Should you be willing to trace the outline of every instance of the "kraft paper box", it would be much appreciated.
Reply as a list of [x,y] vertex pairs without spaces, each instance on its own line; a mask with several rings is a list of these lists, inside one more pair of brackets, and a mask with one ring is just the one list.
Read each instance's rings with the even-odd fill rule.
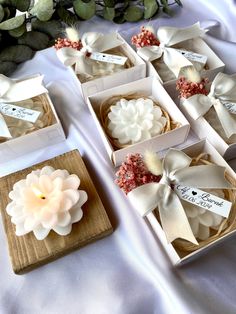
[[[194,259],[201,254],[206,253],[209,248],[223,241],[227,237],[235,233],[236,226],[233,227],[235,228],[224,235],[222,235],[217,239],[210,243],[195,251],[188,254],[181,252],[181,250],[176,248],[174,245],[167,242],[166,236],[162,228],[153,212],[147,214],[146,219],[148,224],[150,224],[152,228],[157,235],[168,256],[170,260],[173,265],[182,264]],[[182,149],[184,153],[191,157],[195,157],[204,152],[210,155],[212,162],[220,166],[225,167],[227,172],[233,180],[236,180],[236,175],[235,173],[216,150],[207,140],[202,140],[197,143],[193,144]],[[235,204],[232,205],[235,206]]]
[[[215,75],[219,72],[224,70],[225,65],[223,62],[214,52],[207,44],[202,38],[198,37],[198,38],[193,39],[182,42],[177,45],[176,45],[172,47],[180,48],[184,48],[189,51],[192,51],[199,54],[203,55],[207,57],[207,65],[208,69],[204,69],[202,72],[202,76],[204,77],[208,77],[210,80],[214,79]],[[176,79],[171,79],[173,80],[163,82],[163,81],[155,68],[152,63],[153,62],[147,62],[147,75],[152,76],[156,76],[159,78],[160,82],[162,82],[165,88],[167,87],[175,89]]]
[[[104,145],[111,160],[116,167],[121,164],[128,153],[143,153],[148,149],[156,151],[160,151],[184,142],[189,132],[190,127],[189,123],[167,93],[157,78],[148,77],[134,82],[110,89],[91,96],[87,100],[89,109],[94,119],[95,123],[103,141]],[[125,96],[126,95],[135,94],[150,97],[159,103],[168,113],[173,120],[180,123],[179,127],[165,133],[155,136],[150,139],[119,149],[115,150],[104,131],[100,121],[100,106],[103,101],[115,95]]]
[[[50,118],[50,123],[46,124],[49,125],[35,130],[29,133],[15,138],[9,139],[5,141],[0,143],[0,163],[6,162],[10,160],[38,149],[55,144],[61,142],[65,140],[65,135],[60,121],[55,110],[48,93],[45,93],[37,97],[43,98],[47,106],[47,115],[49,120]],[[20,106],[20,104],[18,105],[16,101],[14,104]]]
[[119,51],[123,54],[130,60],[133,65],[129,68],[127,68],[119,72],[117,72],[111,75],[107,75],[102,77],[96,78],[86,82],[82,83],[77,76],[73,68],[71,68],[71,72],[75,75],[78,83],[78,86],[85,100],[89,96],[97,93],[104,90],[140,79],[146,77],[146,64],[136,53],[122,37],[117,33],[117,37],[121,40],[123,40],[123,44],[117,47]]

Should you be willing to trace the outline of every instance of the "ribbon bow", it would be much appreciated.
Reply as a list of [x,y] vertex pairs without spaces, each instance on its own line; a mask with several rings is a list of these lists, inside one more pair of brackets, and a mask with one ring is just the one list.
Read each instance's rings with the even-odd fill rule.
[[[7,103],[11,103],[29,99],[36,96],[47,92],[47,89],[42,85],[43,77],[42,75],[39,75],[22,80],[14,80],[7,77],[1,74],[0,75],[0,111],[2,104]],[[11,135],[8,128],[4,118],[0,112],[0,137],[11,138]]]
[[201,94],[197,94],[192,96],[185,100],[184,99],[183,105],[186,110],[193,119],[196,120],[200,117],[205,115],[208,110],[213,106],[215,110],[224,131],[228,139],[229,137],[236,133],[236,122],[229,111],[224,105],[225,102],[236,102],[236,79],[233,78],[223,73],[218,73],[211,85],[210,91],[207,96]]
[[163,160],[163,176],[159,183],[149,183],[136,188],[130,192],[127,195],[131,202],[139,213],[143,216],[147,215],[151,211],[158,207],[162,227],[166,235],[168,242],[171,242],[178,238],[184,239],[198,245],[198,243],[192,231],[183,207],[178,196],[172,188],[173,186],[179,184],[199,188],[227,189],[231,187],[224,177],[225,168],[217,165],[203,165],[190,167],[191,158],[181,151],[174,149],[170,149]]
[[198,37],[204,35],[205,31],[200,28],[200,24],[197,23],[189,27],[184,28],[166,27],[160,27],[157,32],[157,37],[160,42],[160,46],[150,46],[139,48],[137,50],[138,55],[146,61],[152,61],[155,59],[159,59],[162,55],[164,62],[175,75],[177,78],[181,68],[188,65],[192,65],[192,63],[179,52],[175,49],[170,47],[181,42]]
[[75,64],[75,72],[78,74],[82,74],[93,75],[92,66],[89,62],[88,64],[88,59],[87,54],[94,52],[100,52],[108,50],[114,48],[123,44],[123,41],[117,37],[117,34],[113,33],[105,35],[99,33],[93,32],[89,32],[82,35],[81,41],[83,46],[81,50],[76,50],[70,47],[63,47],[57,51],[57,55],[60,60],[63,64],[67,66],[71,66]]

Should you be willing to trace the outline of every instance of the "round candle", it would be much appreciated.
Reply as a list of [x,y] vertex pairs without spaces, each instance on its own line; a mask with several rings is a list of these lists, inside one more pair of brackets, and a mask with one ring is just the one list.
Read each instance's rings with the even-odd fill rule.
[[82,190],[77,190],[80,184],[80,180],[78,176],[74,174],[69,174],[67,170],[55,169],[49,166],[46,166],[41,169],[33,171],[24,179],[19,181],[14,184],[13,189],[9,194],[10,199],[12,200],[7,206],[6,211],[11,217],[12,223],[16,225],[16,235],[19,236],[24,235],[32,231],[38,240],[42,240],[49,234],[50,230],[53,230],[60,235],[66,235],[70,233],[72,228],[72,224],[79,221],[82,218],[83,214],[81,207],[87,200],[87,193]]

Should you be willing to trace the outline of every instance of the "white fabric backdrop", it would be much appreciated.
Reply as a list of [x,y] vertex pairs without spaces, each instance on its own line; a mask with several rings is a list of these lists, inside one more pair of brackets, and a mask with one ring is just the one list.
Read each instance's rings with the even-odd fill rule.
[[[54,49],[51,48],[36,54],[33,59],[20,66],[14,74],[14,78],[39,72],[43,74],[51,96],[68,136],[66,142],[34,152],[10,162],[0,165],[0,176],[16,171],[75,148],[80,150],[112,222],[115,231],[112,235],[96,242],[25,275],[17,276],[12,273],[2,222],[0,225],[0,313],[41,314],[148,314],[231,313],[236,313],[235,291],[236,287],[236,263],[235,236],[214,248],[187,265],[174,269],[170,265],[168,260],[159,243],[146,223],[134,212],[123,194],[113,183],[115,171],[109,161],[101,140],[87,108],[82,99],[75,82],[68,71],[57,59]],[[207,41],[223,60],[227,63],[226,72],[231,73],[236,72],[235,54],[236,50],[236,35],[235,31],[236,5],[235,0],[183,0],[184,7],[177,10],[173,18],[161,17],[150,22],[153,26],[170,25],[181,27],[189,25],[199,20],[205,28],[209,28]],[[82,33],[89,30],[104,31],[121,30],[127,39],[134,30],[134,26],[137,30],[144,23],[115,25],[95,17],[92,21],[80,23],[79,27]],[[236,166],[236,161],[230,163]]]

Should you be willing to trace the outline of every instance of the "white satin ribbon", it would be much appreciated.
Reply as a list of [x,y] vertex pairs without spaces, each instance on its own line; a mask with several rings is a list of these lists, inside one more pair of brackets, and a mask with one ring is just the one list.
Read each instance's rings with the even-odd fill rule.
[[236,134],[236,122],[232,115],[223,104],[225,102],[236,102],[236,79],[235,79],[228,75],[223,73],[218,73],[211,85],[210,91],[207,96],[200,94],[194,95],[185,100],[184,100],[182,104],[191,117],[196,120],[200,117],[204,116],[213,105],[215,110],[224,131],[228,139],[234,134]]
[[[47,93],[47,89],[42,85],[43,77],[44,76],[40,75],[21,80],[17,80],[11,79],[7,77],[0,73],[0,105],[6,103],[11,103],[29,99],[44,93]],[[3,116],[0,113],[0,137],[11,138],[11,135],[8,128]]]
[[204,35],[205,31],[200,28],[199,22],[191,26],[186,28],[164,27],[160,27],[157,32],[157,37],[160,42],[160,46],[149,46],[136,49],[139,56],[146,61],[152,61],[160,58],[163,54],[163,61],[175,75],[177,77],[178,77],[180,69],[185,66],[192,65],[192,63],[179,52],[175,49],[170,47],[178,43]]
[[123,44],[123,40],[119,39],[116,33],[112,33],[105,35],[99,33],[93,32],[89,32],[82,35],[81,41],[83,46],[80,51],[74,49],[70,47],[66,48],[66,47],[57,50],[57,55],[60,60],[63,64],[67,66],[71,66],[75,64],[75,72],[78,74],[82,74],[93,75],[92,66],[88,61],[90,59],[85,54],[95,52],[100,52],[108,50],[114,48]]
[[135,208],[143,217],[153,210],[158,207],[162,227],[166,235],[168,242],[171,242],[178,238],[184,239],[198,245],[198,243],[192,231],[183,207],[179,198],[175,192],[171,187],[173,185],[179,184],[191,187],[200,188],[225,189],[233,188],[224,178],[225,168],[217,165],[203,165],[190,167],[191,158],[181,151],[174,149],[170,149],[163,160],[163,176],[159,183],[149,183],[141,186],[129,192],[127,196]]

